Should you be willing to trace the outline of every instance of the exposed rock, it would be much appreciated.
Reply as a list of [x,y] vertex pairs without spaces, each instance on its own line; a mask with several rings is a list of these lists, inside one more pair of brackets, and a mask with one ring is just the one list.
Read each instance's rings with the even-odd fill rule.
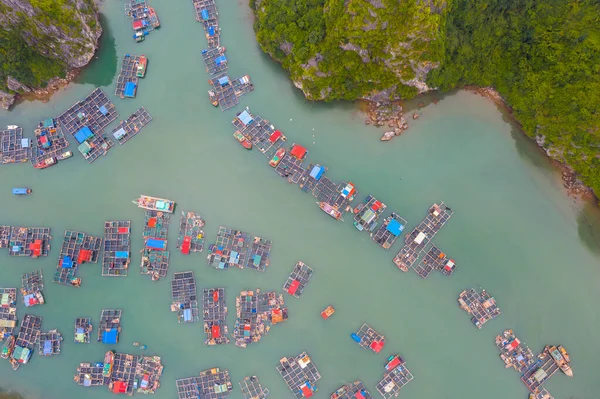
[[394,131],[389,131],[384,133],[380,140],[383,141],[388,141],[390,140],[396,135]]
[[8,88],[9,89],[16,92],[30,92],[31,90],[30,88],[25,85],[21,84],[18,80],[10,76],[7,79],[6,83]]
[[415,112],[415,114],[414,112],[412,116],[413,120],[414,120],[418,119],[420,116],[419,114]]
[[0,92],[0,108],[3,109],[7,110],[14,104],[16,96],[13,94],[8,93],[1,91]]

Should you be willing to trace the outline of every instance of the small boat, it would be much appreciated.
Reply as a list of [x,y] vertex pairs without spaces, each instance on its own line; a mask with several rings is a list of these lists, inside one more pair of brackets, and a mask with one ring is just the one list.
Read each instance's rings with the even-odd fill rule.
[[43,169],[51,166],[56,164],[57,162],[56,158],[54,157],[50,157],[35,164],[34,167],[38,169]]
[[56,157],[58,161],[64,160],[69,158],[73,156],[73,153],[70,151],[66,151]]
[[153,7],[148,7],[148,18],[151,24],[154,28],[158,28],[160,27],[160,23],[157,15]]
[[282,147],[278,149],[273,157],[269,162],[269,165],[275,168],[280,162],[283,158],[285,156],[286,152],[285,148]]
[[0,356],[3,359],[8,359],[12,354],[14,348],[15,342],[15,337],[11,334],[6,340],[3,346],[1,351]]
[[327,319],[332,316],[335,312],[335,310],[331,305],[327,307],[321,312],[321,317],[326,320]]
[[113,366],[114,360],[114,352],[112,351],[107,351],[104,358],[104,364],[102,373],[103,377],[110,377],[112,373]]
[[145,76],[147,64],[147,58],[143,55],[141,55],[137,66],[136,75],[136,76],[142,78]]
[[175,202],[170,200],[154,197],[142,195],[137,200],[131,201],[139,207],[145,209],[158,211],[162,212],[173,213],[175,205]]
[[388,361],[385,366],[386,371],[390,371],[394,369],[400,365],[404,363],[404,361],[401,357],[397,355],[393,355],[388,358]]
[[135,342],[134,341],[133,346],[136,347],[140,346],[140,343],[139,342]]
[[8,359],[11,364],[13,370],[15,371],[20,367],[20,363],[15,359],[11,357],[11,358]]
[[13,195],[29,195],[32,191],[31,189],[27,188],[13,188],[12,191]]
[[548,351],[557,365],[558,365],[563,373],[568,376],[571,377],[573,376],[573,372],[569,364],[566,360],[561,354],[561,352],[557,349],[556,345],[548,348]]
[[337,220],[343,221],[342,214],[338,209],[325,202],[321,202],[319,203],[318,203],[321,210],[322,210],[326,213],[333,218]]
[[238,131],[236,131],[233,135],[240,143],[244,148],[248,150],[252,149],[252,145],[250,141],[244,135]]
[[570,356],[564,347],[560,346],[557,347],[563,357],[566,361],[566,362],[570,362]]
[[209,96],[209,99],[211,103],[214,107],[218,107],[219,105],[219,103],[216,95],[214,91],[213,90],[209,90],[208,92]]
[[14,130],[19,128],[19,126],[17,125],[8,125],[7,128],[9,130]]
[[134,40],[137,42],[141,42],[145,40],[145,36],[143,32],[139,31],[136,31],[133,36]]

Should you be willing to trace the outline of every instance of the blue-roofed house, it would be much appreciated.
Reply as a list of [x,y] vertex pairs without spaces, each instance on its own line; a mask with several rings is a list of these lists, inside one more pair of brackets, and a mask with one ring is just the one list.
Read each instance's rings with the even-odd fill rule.
[[93,134],[88,126],[84,126],[76,132],[74,136],[77,142],[80,144],[86,141],[91,137],[93,136]]
[[218,56],[220,57],[215,58],[215,63],[217,66],[221,66],[220,65],[227,62],[225,55]]
[[72,268],[73,266],[73,262],[70,256],[65,256],[62,261],[61,266],[63,268]]
[[404,226],[398,221],[396,219],[392,219],[388,224],[386,227],[386,230],[393,234],[396,237],[400,235],[403,230]]
[[245,110],[241,112],[237,117],[240,121],[240,122],[246,126],[253,122],[253,119],[251,115]]
[[102,335],[102,343],[107,344],[114,344],[118,343],[118,331],[116,328],[112,328],[112,329],[108,331],[104,331]]
[[229,78],[228,76],[224,76],[220,78],[219,77],[218,82],[221,87],[225,86],[230,83]]
[[125,84],[124,91],[124,96],[129,98],[133,98],[136,96],[137,84],[133,82],[128,82]]
[[104,105],[99,107],[99,111],[105,116],[107,116],[108,112],[107,108]]
[[310,173],[310,177],[315,178],[313,179],[318,180],[321,178],[325,171],[325,169],[324,167],[319,165],[315,165],[311,171]]

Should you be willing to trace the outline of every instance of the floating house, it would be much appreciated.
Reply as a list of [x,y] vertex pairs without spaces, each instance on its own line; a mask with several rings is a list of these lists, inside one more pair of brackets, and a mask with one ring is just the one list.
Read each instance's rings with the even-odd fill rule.
[[368,232],[374,231],[377,226],[377,222],[379,218],[386,209],[386,205],[371,195],[368,195],[365,199],[363,203],[359,204],[354,211],[355,214],[354,219],[354,226],[360,231],[366,230]]

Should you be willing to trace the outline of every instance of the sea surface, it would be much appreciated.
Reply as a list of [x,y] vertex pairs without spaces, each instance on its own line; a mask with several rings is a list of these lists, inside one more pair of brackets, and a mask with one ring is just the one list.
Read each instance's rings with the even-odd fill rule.
[[[251,14],[245,2],[217,1],[231,77],[249,74],[257,87],[233,110],[223,112],[211,106],[206,95],[209,86],[199,52],[207,45],[190,1],[151,0],[163,24],[141,44],[134,43],[121,1],[107,0],[102,7],[105,32],[98,57],[75,82],[46,102],[22,103],[10,112],[0,112],[0,125],[19,124],[30,136],[37,121],[57,116],[99,84],[115,103],[122,120],[143,104],[155,120],[129,143],[114,148],[91,166],[80,155],[42,172],[21,164],[0,166],[0,224],[52,227],[51,256],[38,259],[8,257],[7,251],[0,252],[0,287],[20,287],[20,274],[39,268],[44,269],[46,305],[27,309],[19,305],[19,319],[29,312],[43,317],[43,330],[58,328],[65,336],[61,356],[45,358],[36,355],[15,373],[7,361],[0,361],[0,386],[32,398],[112,398],[106,387],[82,388],[71,381],[78,363],[101,361],[107,349],[140,354],[133,341],[148,345],[147,354],[161,355],[165,369],[155,399],[176,398],[175,380],[214,367],[229,368],[234,386],[231,398],[242,398],[237,383],[247,375],[257,375],[275,399],[293,397],[275,369],[280,358],[307,350],[322,375],[315,398],[326,398],[341,385],[361,378],[374,396],[388,356],[399,352],[416,378],[401,391],[402,399],[525,399],[528,393],[517,372],[505,369],[494,345],[494,336],[509,327],[536,352],[548,344],[563,344],[571,353],[574,379],[557,373],[546,386],[556,399],[599,399],[600,381],[597,376],[600,322],[600,216],[595,208],[573,201],[562,189],[559,175],[531,141],[525,138],[489,100],[466,92],[451,93],[419,111],[421,115],[402,136],[384,144],[378,140],[384,130],[366,126],[355,103],[318,104],[305,101],[277,64],[261,52],[253,36]],[[434,271],[427,280],[398,270],[391,261],[402,242],[385,252],[349,221],[338,223],[319,210],[314,199],[275,174],[259,153],[245,151],[232,137],[232,118],[245,107],[269,120],[292,141],[308,146],[310,160],[327,166],[330,178],[355,182],[362,198],[370,192],[408,220],[407,231],[418,224],[432,203],[444,200],[456,213],[433,241],[455,260],[459,268],[450,278]],[[170,278],[173,272],[194,270],[199,288],[226,287],[230,329],[234,328],[236,294],[247,289],[280,290],[297,259],[311,265],[316,272],[300,300],[286,295],[290,318],[249,348],[205,346],[202,323],[179,324],[170,309]],[[273,240],[271,264],[266,273],[243,270],[218,271],[206,266],[205,253],[185,256],[175,251],[180,210],[199,211],[206,219],[207,244],[214,241],[219,224],[244,230]],[[84,264],[80,269],[81,289],[51,283],[65,228],[102,236],[104,220],[132,220],[132,261],[128,278],[102,278],[100,264]],[[138,273],[144,213],[130,202],[142,193],[174,199],[178,203],[169,234],[171,257],[169,276],[156,283]],[[121,341],[114,347],[99,344],[75,345],[72,340],[74,318],[88,316],[96,325],[102,308],[123,308]],[[503,314],[478,331],[457,304],[458,293],[471,286],[486,288],[496,299]],[[115,74],[124,53],[145,54],[149,59],[147,75],[140,83],[136,100],[114,97]],[[349,337],[365,321],[387,336],[388,342],[380,355],[362,349]],[[11,187],[32,187],[33,195],[21,198],[11,196]],[[318,313],[331,303],[337,311],[327,322]]]

